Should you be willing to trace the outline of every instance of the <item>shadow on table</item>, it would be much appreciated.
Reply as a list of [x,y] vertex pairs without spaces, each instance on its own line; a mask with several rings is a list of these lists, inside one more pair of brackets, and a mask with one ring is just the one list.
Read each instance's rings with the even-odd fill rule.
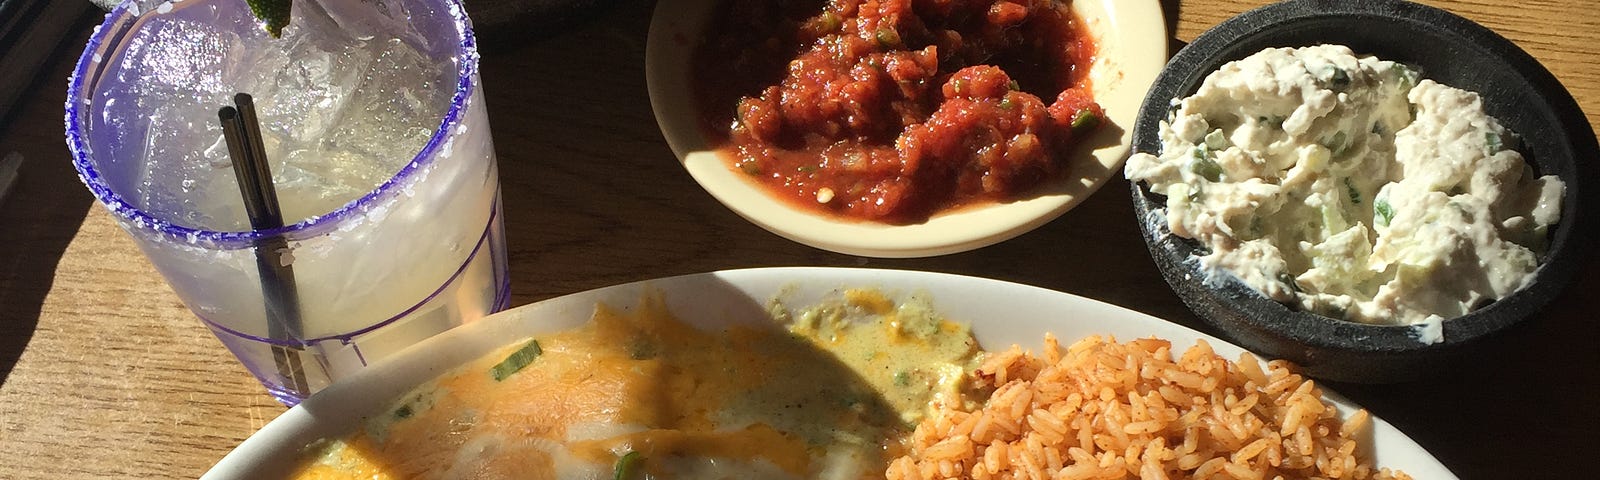
[[[1391,385],[1328,384],[1394,425],[1463,478],[1564,478],[1570,467],[1552,459],[1585,459],[1600,447],[1600,416],[1594,413],[1593,404],[1600,391],[1600,349],[1594,348],[1595,338],[1600,337],[1600,323],[1594,320],[1592,293],[1600,288],[1600,256],[1591,256],[1573,283],[1534,319],[1488,339],[1480,354],[1462,358],[1448,370],[1410,383]],[[1491,443],[1472,439],[1495,438]]]
[[89,192],[78,180],[64,143],[61,110],[65,95],[65,80],[72,65],[72,50],[80,48],[90,25],[80,22],[78,30],[58,47],[28,86],[26,97],[0,126],[0,156],[16,153],[23,158],[15,183],[8,194],[0,198],[0,384],[4,383],[31,339],[38,324],[44,299],[52,287],[56,269],[69,242],[74,238],[93,200]]
[[1176,54],[1186,43],[1177,38],[1178,25],[1181,13],[1180,0],[1161,0],[1160,4],[1163,16],[1169,44],[1169,57]]
[[92,201],[88,191],[77,182],[63,148],[52,149],[31,146],[25,150],[50,152],[31,156],[26,153],[17,184],[7,199],[0,203],[0,384],[4,382],[30,340],[39,319],[44,299],[52,287],[57,265],[69,243],[77,232]]

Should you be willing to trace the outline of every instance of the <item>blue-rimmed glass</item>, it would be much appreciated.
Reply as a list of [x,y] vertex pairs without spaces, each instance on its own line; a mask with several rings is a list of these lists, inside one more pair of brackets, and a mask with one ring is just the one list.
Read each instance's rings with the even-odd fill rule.
[[[353,200],[329,211],[308,214],[292,225],[269,231],[207,229],[186,212],[150,207],[150,163],[140,158],[162,138],[153,132],[150,110],[190,101],[187,91],[133,86],[173,70],[216,64],[215,74],[193,79],[194,96],[204,101],[232,96],[230,77],[244,78],[257,65],[246,43],[204,40],[196,55],[141,56],[129,50],[184,47],[158,43],[194,41],[208,29],[235,30],[239,36],[260,37],[243,0],[186,0],[143,12],[131,1],[113,10],[91,38],[70,80],[66,110],[66,138],[81,179],[131,236],[181,299],[279,400],[289,404],[341,377],[425,337],[504,308],[509,298],[496,162],[477,71],[478,58],[469,22],[459,0],[328,0],[313,6],[339,11],[341,26],[356,30],[406,29],[423,61],[436,63],[446,77],[439,81],[418,78],[412,87],[437,90],[451,102],[442,117],[422,122],[433,127],[424,145],[394,175]],[[254,248],[271,236],[285,239],[298,287],[303,328],[293,339],[269,333]],[[301,356],[306,376],[303,390],[275,362],[273,353],[287,349]]]

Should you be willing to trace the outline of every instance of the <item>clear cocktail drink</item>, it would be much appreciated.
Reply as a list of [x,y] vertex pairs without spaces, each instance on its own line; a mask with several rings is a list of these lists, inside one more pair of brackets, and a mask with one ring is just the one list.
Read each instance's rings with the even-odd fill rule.
[[[128,2],[111,13],[89,42],[70,83],[67,108],[67,139],[82,179],[136,241],[181,299],[278,399],[291,404],[336,379],[426,337],[504,307],[509,298],[497,172],[469,21],[457,0],[343,0],[295,1],[293,19],[281,38],[267,36],[242,0],[186,0],[168,3]],[[253,94],[286,228],[251,231],[216,114],[238,91]],[[283,240],[282,262],[292,267],[298,325],[270,325],[283,315],[268,315],[255,250],[278,236]],[[282,366],[285,353],[304,366],[303,376]]]

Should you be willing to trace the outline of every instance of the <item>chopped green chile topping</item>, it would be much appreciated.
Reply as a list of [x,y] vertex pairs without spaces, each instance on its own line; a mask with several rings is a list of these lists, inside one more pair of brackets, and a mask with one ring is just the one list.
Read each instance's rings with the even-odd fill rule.
[[1347,134],[1343,131],[1338,131],[1323,144],[1323,145],[1330,150],[1330,155],[1336,157],[1344,153],[1349,148],[1349,139]]
[[1394,213],[1391,205],[1384,199],[1379,199],[1375,201],[1374,210],[1377,215],[1377,223],[1382,226],[1388,226],[1392,220]]
[[822,14],[818,19],[818,30],[822,33],[830,33],[838,31],[842,25],[842,21],[839,16],[830,11]]
[[1209,151],[1201,147],[1196,147],[1193,151],[1193,159],[1190,165],[1191,172],[1211,182],[1220,182],[1223,173],[1223,169],[1212,157]]
[[1300,292],[1301,290],[1294,276],[1287,272],[1280,272],[1277,279],[1296,292]]
[[639,468],[639,464],[643,459],[642,454],[636,451],[631,451],[626,454],[618,458],[614,465],[614,471],[613,480],[629,480],[636,477],[636,473]]
[[1485,144],[1490,154],[1495,154],[1505,149],[1501,136],[1493,132],[1485,132]]
[[1202,201],[1205,195],[1202,184],[1197,183],[1190,186],[1187,196],[1187,199],[1192,203],[1196,203]]
[[1014,91],[1021,90],[1020,85],[1016,80],[1010,80],[1008,86],[1009,89]]
[[1329,85],[1331,89],[1338,91],[1346,90],[1351,84],[1352,80],[1347,71],[1337,67],[1332,67],[1332,73],[1330,74]]
[[494,380],[501,381],[529,365],[542,354],[542,350],[536,339],[529,341],[491,369],[490,374]]
[[1100,124],[1100,118],[1093,111],[1087,109],[1076,112],[1071,122],[1071,128],[1075,131],[1081,131],[1095,128]]
[[875,31],[874,38],[881,47],[891,47],[899,45],[901,40],[900,35],[893,29],[886,26]]
[[1362,204],[1360,190],[1354,185],[1349,177],[1345,177],[1343,182],[1346,187],[1349,198],[1354,205],[1358,205]]

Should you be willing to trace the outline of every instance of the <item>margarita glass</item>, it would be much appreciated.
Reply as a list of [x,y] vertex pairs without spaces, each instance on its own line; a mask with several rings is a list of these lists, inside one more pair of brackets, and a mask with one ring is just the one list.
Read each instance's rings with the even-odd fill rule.
[[[279,39],[267,36],[243,0],[184,0],[161,3],[128,1],[112,11],[91,38],[71,77],[66,108],[66,138],[81,179],[130,235],[184,303],[280,401],[291,405],[335,380],[433,334],[504,308],[509,297],[496,161],[477,70],[478,57],[468,18],[459,0],[296,0],[290,25]],[[254,95],[263,139],[287,227],[251,231],[216,114],[238,91]],[[292,329],[271,328],[255,258],[261,245],[287,245],[279,254],[292,271],[299,321]],[[291,372],[282,366],[286,352],[304,368]]]

